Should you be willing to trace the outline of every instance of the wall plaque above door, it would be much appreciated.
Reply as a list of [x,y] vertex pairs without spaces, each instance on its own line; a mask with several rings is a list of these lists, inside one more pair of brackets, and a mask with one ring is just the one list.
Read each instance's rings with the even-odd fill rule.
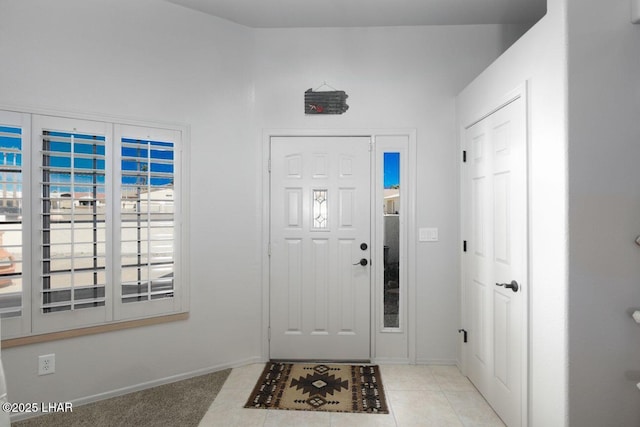
[[305,92],[305,114],[342,114],[346,112],[349,107],[346,103],[348,96],[344,91],[335,90],[329,91],[315,91],[311,88]]

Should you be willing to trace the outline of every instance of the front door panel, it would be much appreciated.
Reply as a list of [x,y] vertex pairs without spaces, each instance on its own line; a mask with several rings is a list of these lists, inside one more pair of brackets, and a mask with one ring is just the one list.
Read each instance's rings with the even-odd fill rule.
[[360,247],[363,242],[370,246],[370,137],[273,137],[271,141],[271,178],[270,231],[271,235],[270,282],[270,358],[275,359],[352,360],[365,360],[370,358],[370,252]]

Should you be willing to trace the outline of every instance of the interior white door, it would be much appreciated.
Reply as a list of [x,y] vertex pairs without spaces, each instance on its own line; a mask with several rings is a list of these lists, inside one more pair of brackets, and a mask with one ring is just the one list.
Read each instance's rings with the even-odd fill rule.
[[270,358],[275,359],[302,360],[370,360],[370,226],[371,168],[370,137],[271,137],[270,268]]
[[465,293],[467,298],[469,345],[467,356],[468,376],[496,412],[509,427],[522,426],[523,388],[526,378],[523,362],[526,339],[525,309],[528,272],[527,263],[527,175],[526,112],[524,99],[519,98],[467,129],[466,134],[467,162],[465,167],[468,202],[466,230],[468,234],[467,251],[465,258]]

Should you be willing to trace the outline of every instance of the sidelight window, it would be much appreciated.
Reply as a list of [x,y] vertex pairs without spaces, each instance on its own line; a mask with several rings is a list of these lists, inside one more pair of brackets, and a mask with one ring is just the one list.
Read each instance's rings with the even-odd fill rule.
[[383,230],[383,261],[384,265],[383,282],[383,307],[384,319],[383,328],[399,328],[399,322],[401,289],[400,284],[400,259],[400,212],[401,208],[400,199],[400,152],[385,152],[383,159],[384,188],[383,193],[384,204],[383,209],[384,213],[383,218],[384,223]]

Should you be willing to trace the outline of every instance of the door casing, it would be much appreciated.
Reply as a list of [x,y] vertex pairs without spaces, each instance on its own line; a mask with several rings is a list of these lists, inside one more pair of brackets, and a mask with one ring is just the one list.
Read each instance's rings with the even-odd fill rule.
[[[269,258],[270,226],[270,181],[269,172],[270,142],[272,137],[300,137],[319,136],[334,137],[347,136],[351,137],[358,136],[370,137],[375,143],[377,137],[396,137],[406,139],[408,147],[406,163],[409,189],[406,206],[407,214],[407,293],[407,326],[404,331],[404,339],[408,345],[407,357],[396,360],[389,360],[377,346],[377,338],[380,334],[376,322],[378,305],[376,303],[378,295],[371,298],[371,359],[373,363],[379,360],[391,363],[415,363],[416,359],[416,289],[415,285],[416,269],[416,240],[414,231],[416,227],[415,201],[416,196],[416,129],[388,130],[358,129],[319,129],[311,130],[289,129],[265,129],[263,133],[260,148],[262,155],[260,167],[262,171],[262,191],[260,195],[262,204],[262,241],[260,251],[260,257],[262,261],[262,303],[261,358],[263,362],[269,360],[270,282],[270,262]],[[372,260],[377,256],[377,249],[374,244],[378,238],[375,234],[375,225],[378,221],[382,221],[382,215],[375,214],[372,218]],[[372,283],[372,296],[376,288]],[[372,271],[373,278],[376,272]],[[374,269],[378,266],[372,265]]]

